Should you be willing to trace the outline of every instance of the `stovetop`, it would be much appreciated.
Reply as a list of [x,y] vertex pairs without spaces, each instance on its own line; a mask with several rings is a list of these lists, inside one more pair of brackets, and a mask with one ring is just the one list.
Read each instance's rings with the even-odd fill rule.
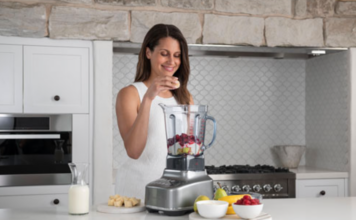
[[265,174],[272,173],[290,173],[289,169],[287,168],[279,168],[281,167],[276,168],[272,166],[268,165],[261,165],[259,164],[254,166],[246,165],[227,165],[229,166],[224,165],[216,167],[214,165],[210,166],[205,166],[208,175],[209,174],[234,174],[251,173],[249,174],[258,173],[262,174],[261,173]]
[[253,166],[247,165],[225,165],[214,167],[216,166],[205,166],[208,175],[213,181],[214,191],[220,186],[228,193],[253,192],[262,194],[263,198],[295,198],[295,184],[296,174],[292,172],[287,168],[278,168],[268,165],[262,165],[258,164]]

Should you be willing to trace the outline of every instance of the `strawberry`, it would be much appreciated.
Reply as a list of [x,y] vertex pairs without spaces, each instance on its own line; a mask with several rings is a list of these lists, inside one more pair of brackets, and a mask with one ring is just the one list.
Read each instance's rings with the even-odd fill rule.
[[179,143],[182,148],[184,145],[183,141],[184,140],[180,139]]
[[167,145],[168,147],[173,145],[174,143],[174,139],[173,138],[169,138],[167,141]]
[[184,133],[183,134],[182,132],[181,137],[184,138],[188,139],[188,135]]
[[242,198],[245,199],[250,199],[251,197],[247,195],[246,195]]
[[244,200],[243,203],[243,205],[250,205],[250,204],[249,200]]
[[242,199],[238,200],[233,204],[240,205],[242,204]]
[[256,204],[260,204],[259,200],[258,199],[254,199],[254,200]]
[[259,205],[260,203],[258,199],[254,199],[249,196],[245,196],[239,200],[238,200],[233,204],[240,205]]
[[174,136],[176,137],[176,141],[179,142],[180,138],[181,137],[177,134]]

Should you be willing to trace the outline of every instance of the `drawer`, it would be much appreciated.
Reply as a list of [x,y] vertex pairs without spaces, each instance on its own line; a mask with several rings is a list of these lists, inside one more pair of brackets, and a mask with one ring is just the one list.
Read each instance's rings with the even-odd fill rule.
[[62,207],[67,208],[68,206],[68,194],[48,194],[44,195],[27,195],[5,196],[0,196],[0,207],[3,208],[19,208],[50,207]]
[[333,197],[344,197],[345,195],[345,179],[312,179],[310,180],[296,180],[296,197],[299,198],[312,198]]

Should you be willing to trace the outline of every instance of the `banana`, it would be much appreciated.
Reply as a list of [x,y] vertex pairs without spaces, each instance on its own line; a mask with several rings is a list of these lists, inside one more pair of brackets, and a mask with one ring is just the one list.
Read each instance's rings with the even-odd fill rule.
[[226,215],[231,215],[235,214],[235,212],[231,204],[230,207],[229,205],[226,213]]
[[219,199],[217,200],[221,201],[225,201],[229,203],[229,204],[226,214],[228,215],[235,214],[234,210],[233,209],[232,204],[236,202],[237,200],[241,199],[246,195],[251,196],[248,194],[242,194],[240,195],[233,195],[222,197]]

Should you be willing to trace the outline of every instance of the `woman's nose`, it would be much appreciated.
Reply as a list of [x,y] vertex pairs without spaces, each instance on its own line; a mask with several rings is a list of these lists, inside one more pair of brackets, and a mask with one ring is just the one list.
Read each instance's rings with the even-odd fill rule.
[[174,63],[174,56],[172,55],[173,56],[168,56],[168,63]]

